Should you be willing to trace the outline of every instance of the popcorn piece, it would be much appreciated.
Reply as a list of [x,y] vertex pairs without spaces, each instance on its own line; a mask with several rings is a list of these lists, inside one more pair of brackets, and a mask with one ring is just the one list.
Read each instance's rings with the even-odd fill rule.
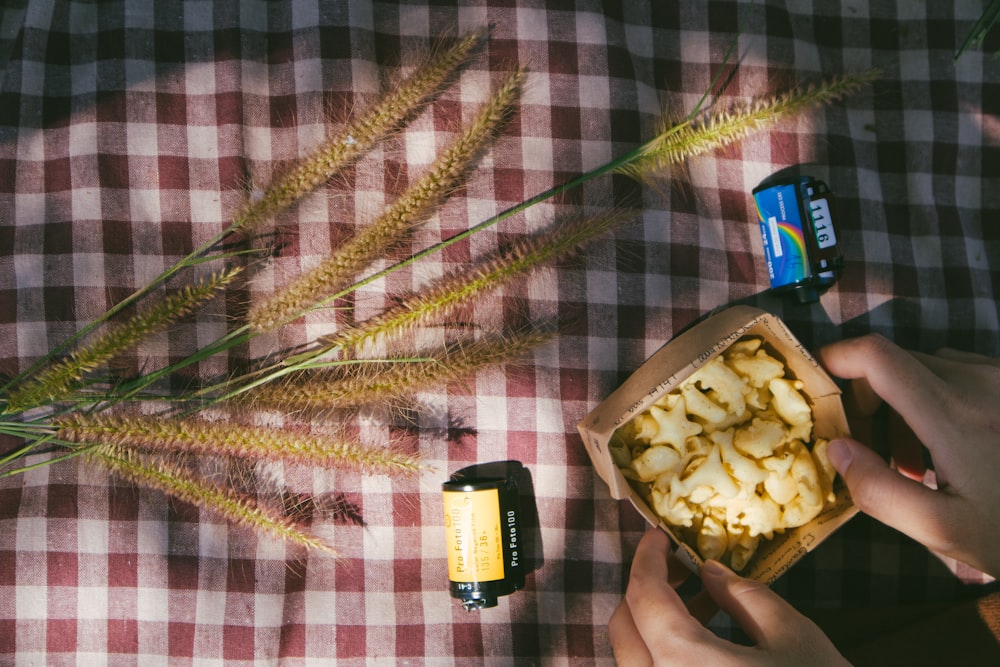
[[798,494],[808,506],[823,506],[823,496],[820,481],[812,455],[802,442],[794,441],[788,446],[796,454],[791,470],[791,475],[795,480],[798,490]]
[[750,337],[748,338],[743,338],[733,343],[725,350],[724,355],[728,361],[734,356],[753,356],[761,347],[763,340],[758,337]]
[[726,409],[714,403],[704,394],[693,385],[684,385],[681,391],[688,411],[693,417],[699,418],[711,425],[722,423],[727,418],[728,414]]
[[659,430],[659,424],[652,414],[644,413],[635,417],[632,421],[633,434],[635,439],[641,442],[648,444]]
[[782,422],[760,418],[754,418],[750,424],[738,429],[734,436],[734,444],[737,449],[746,454],[755,458],[760,459],[770,456],[778,446],[784,442],[787,436],[787,428]]
[[774,531],[786,528],[782,518],[782,511],[780,506],[770,498],[753,493],[748,495],[742,505],[732,518],[731,523],[745,527],[749,536],[754,537],[761,535],[769,539],[774,535]]
[[761,460],[762,466],[766,469],[787,477],[790,473],[791,467],[794,462],[795,454],[786,448],[782,448],[782,450],[774,452],[772,456],[769,456]]
[[763,350],[759,350],[752,356],[741,354],[734,354],[728,358],[728,362],[735,371],[747,379],[750,385],[755,388],[767,387],[771,380],[783,377],[784,373],[784,366],[782,362],[770,356]]
[[822,509],[822,505],[814,505],[808,504],[802,497],[798,497],[786,506],[782,515],[782,520],[786,527],[791,528],[802,526],[816,517]]
[[812,412],[807,402],[800,392],[803,384],[799,381],[793,381],[783,378],[775,378],[767,384],[773,396],[773,407],[779,416],[790,425],[795,426],[811,423],[812,417]]
[[686,441],[688,437],[696,435],[702,432],[702,426],[687,419],[686,405],[683,397],[679,397],[672,409],[664,409],[654,405],[649,408],[648,414],[640,415],[643,419],[637,436],[641,439],[647,439],[650,445],[670,445],[683,454],[686,450]]
[[768,388],[765,386],[758,388],[753,388],[745,397],[747,405],[751,412],[756,413],[762,413],[768,409],[772,398],[772,396]]
[[716,431],[708,437],[719,446],[721,457],[731,476],[746,486],[753,487],[767,479],[770,475],[769,471],[759,466],[755,460],[741,454],[733,445],[734,431],[730,429],[726,431]]
[[764,483],[764,489],[771,499],[777,503],[783,505],[791,502],[798,493],[798,486],[792,476],[786,471],[782,473],[771,471]]
[[671,392],[660,397],[655,401],[654,405],[666,410],[673,410],[681,396],[673,392]]
[[682,527],[691,527],[694,517],[694,511],[683,498],[673,498],[668,492],[655,485],[650,491],[650,495],[654,511],[671,525]]
[[812,450],[812,454],[820,480],[821,485],[825,502],[830,503],[834,502],[836,498],[833,488],[833,483],[837,473],[827,455],[828,440],[821,438],[817,438]]
[[713,516],[704,516],[697,538],[697,548],[704,559],[719,559],[725,554],[729,547],[729,540],[728,533],[724,524]]
[[636,474],[636,478],[642,482],[651,482],[664,473],[677,474],[682,468],[682,457],[673,447],[658,445],[649,447],[631,462],[631,466]]
[[739,571],[745,568],[750,559],[755,554],[761,538],[761,535],[754,536],[750,536],[748,531],[744,531],[735,535],[730,534],[730,542],[729,546],[730,558],[730,565],[735,571]]
[[712,390],[718,397],[718,402],[724,404],[729,415],[742,416],[745,411],[745,402],[744,395],[750,390],[747,381],[725,365],[723,356],[718,356],[703,366],[688,378],[687,385],[698,385],[704,390]]
[[[671,486],[671,495],[675,497],[692,495],[696,490],[706,500],[717,493],[726,498],[732,498],[739,493],[739,486],[733,480],[723,466],[718,445],[712,447],[707,455],[703,457],[697,457]],[[711,494],[705,497],[706,489],[710,490]]]
[[782,378],[778,378],[771,381],[768,386],[773,396],[772,406],[774,410],[789,426],[789,439],[807,441],[811,439],[812,431],[812,413],[807,401],[800,392],[803,383]]

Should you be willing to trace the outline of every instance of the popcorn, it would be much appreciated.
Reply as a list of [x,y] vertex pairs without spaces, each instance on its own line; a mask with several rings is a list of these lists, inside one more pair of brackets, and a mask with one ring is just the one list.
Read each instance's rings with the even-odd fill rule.
[[732,370],[725,364],[722,356],[717,356],[689,377],[685,385],[691,387],[698,385],[702,390],[714,395],[727,407],[729,413],[741,415],[745,407],[744,395],[749,385],[745,379]]
[[654,445],[645,450],[630,463],[638,480],[644,482],[651,482],[664,474],[679,474],[681,469],[679,465],[682,461],[681,454],[672,447],[660,445]]
[[790,426],[807,426],[811,431],[812,421],[812,414],[808,404],[805,399],[799,391],[802,387],[802,383],[798,381],[793,382],[783,378],[775,378],[768,383],[768,387],[773,397],[772,405],[776,413]]
[[696,546],[702,558],[726,560],[734,570],[743,570],[756,552],[761,540],[809,522],[834,500],[833,483],[836,474],[825,454],[827,440],[813,438],[813,415],[800,381],[785,377],[785,365],[765,350],[759,337],[748,337],[735,342],[622,428],[633,458],[622,472],[645,488],[652,509],[675,529],[684,542]]
[[749,425],[745,425],[734,434],[734,445],[742,452],[757,459],[763,459],[771,456],[787,436],[787,426],[777,420],[755,417]]
[[652,445],[670,445],[679,451],[683,452],[687,438],[702,433],[702,426],[689,420],[685,397],[678,396],[668,403],[673,407],[663,408],[669,404],[665,402],[661,405],[654,405],[649,408],[648,414],[644,414],[637,425],[640,429],[641,436],[648,436],[648,442]]

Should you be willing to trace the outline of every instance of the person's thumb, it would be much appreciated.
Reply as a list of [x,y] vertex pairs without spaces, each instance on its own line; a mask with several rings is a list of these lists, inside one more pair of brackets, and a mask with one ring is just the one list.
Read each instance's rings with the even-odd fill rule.
[[861,510],[875,519],[900,531],[931,548],[937,548],[948,531],[947,506],[952,499],[896,472],[875,452],[861,443],[850,439],[838,439],[830,442],[827,448],[827,456],[834,467],[843,478],[854,502]]
[[721,609],[730,615],[753,642],[765,646],[779,644],[782,636],[786,635],[790,623],[796,616],[807,622],[792,606],[764,584],[753,580],[742,578],[717,561],[707,561],[702,568],[702,581],[705,588]]

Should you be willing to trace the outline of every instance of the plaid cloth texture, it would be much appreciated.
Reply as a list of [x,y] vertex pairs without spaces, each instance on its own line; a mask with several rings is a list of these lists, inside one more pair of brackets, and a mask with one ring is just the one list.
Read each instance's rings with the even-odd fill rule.
[[[600,178],[368,286],[352,299],[360,317],[379,311],[392,297],[533,230],[560,212],[617,201],[641,202],[640,218],[575,257],[482,299],[468,316],[473,324],[559,317],[562,334],[523,364],[481,372],[466,382],[427,390],[417,441],[428,470],[418,480],[394,481],[347,472],[284,479],[294,490],[327,497],[342,510],[317,528],[344,557],[302,556],[285,546],[73,460],[0,480],[0,664],[612,665],[606,625],[624,590],[630,559],[645,526],[631,505],[613,500],[594,473],[574,426],[648,356],[693,320],[728,303],[752,303],[780,315],[808,348],[873,330],[925,352],[944,346],[1000,355],[1000,65],[994,36],[953,62],[955,51],[982,11],[984,2],[716,1],[487,0],[421,3],[213,1],[109,2],[32,0],[5,4],[0,15],[0,370],[14,374],[225,226],[247,196],[403,76],[438,39],[492,24],[484,50],[439,99],[339,180],[275,221],[279,249],[249,284],[121,362],[137,369],[160,367],[219,335],[254,295],[267,294],[316,262],[425,168],[504,73],[520,63],[531,71],[518,112],[461,190],[416,234],[400,259],[628,151],[695,106],[720,69],[735,38],[737,48],[717,86],[723,102],[748,100],[833,75],[879,68],[881,79],[845,100],[806,113],[666,174],[663,187],[644,187],[622,176]],[[465,464],[519,459],[530,472],[538,518],[527,585],[492,608],[468,614],[449,596],[440,484]],[[938,603],[968,598],[990,581],[861,516],[785,574],[773,587],[797,606],[823,609]],[[798,163],[811,163],[836,193],[845,275],[817,304],[802,307],[771,296],[750,190],[767,175]],[[256,356],[339,326],[329,313],[298,321],[281,337],[236,353]],[[359,428],[376,438],[388,432],[379,420],[361,418]],[[199,367],[206,376],[227,371],[226,358]],[[726,617],[712,623],[724,637],[736,633]]]

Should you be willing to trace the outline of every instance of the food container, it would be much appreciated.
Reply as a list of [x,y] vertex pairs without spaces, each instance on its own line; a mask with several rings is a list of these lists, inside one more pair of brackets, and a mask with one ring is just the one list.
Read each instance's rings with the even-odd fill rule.
[[[785,363],[785,375],[803,382],[802,391],[813,410],[813,436],[828,439],[850,435],[839,388],[778,317],[761,310],[746,306],[735,306],[710,316],[683,332],[658,350],[614,392],[577,425],[598,475],[607,483],[613,498],[629,500],[650,524],[661,527],[678,546],[677,556],[695,572],[699,572],[703,562],[694,546],[685,544],[646,502],[641,492],[626,479],[615,460],[611,445],[615,432],[736,341],[751,336],[761,337],[768,352]],[[770,584],[807,553],[815,548],[858,512],[839,476],[833,488],[837,498],[809,523],[774,535],[772,539],[761,541],[754,555],[741,572],[742,576]]]

